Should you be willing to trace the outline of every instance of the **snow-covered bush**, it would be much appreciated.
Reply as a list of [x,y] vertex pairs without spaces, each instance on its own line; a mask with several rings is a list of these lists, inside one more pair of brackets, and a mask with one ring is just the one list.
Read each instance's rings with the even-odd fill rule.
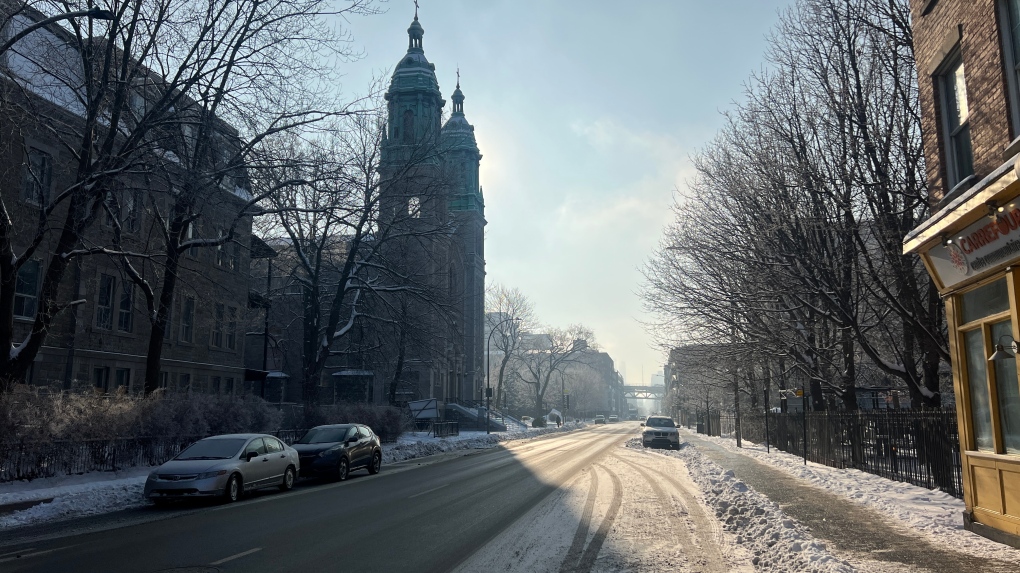
[[0,439],[7,441],[22,441],[29,442],[68,439],[78,440],[149,436],[177,437],[242,432],[270,432],[281,428],[282,415],[274,406],[257,397],[249,396],[225,396],[201,394],[158,394],[148,397],[131,396],[123,394],[99,394],[90,390],[52,393],[39,389],[22,387],[17,391],[0,395]]

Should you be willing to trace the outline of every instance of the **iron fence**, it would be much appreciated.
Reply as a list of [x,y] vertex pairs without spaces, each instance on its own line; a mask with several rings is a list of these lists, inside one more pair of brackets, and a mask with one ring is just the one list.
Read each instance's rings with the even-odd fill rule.
[[[768,413],[768,445],[799,456],[805,456],[807,460],[837,468],[851,468],[930,489],[936,488],[958,498],[963,498],[962,473],[956,410],[883,410],[879,411],[785,413]],[[742,439],[761,444],[766,444],[764,413],[741,414],[740,424]],[[720,416],[720,435],[733,437],[735,422],[733,416]]]
[[[174,457],[184,448],[205,436],[177,436],[173,437],[140,437],[76,440],[59,440],[47,442],[0,442],[0,483],[100,471],[114,471],[131,467],[157,466]],[[305,433],[306,429],[283,429],[271,433],[290,446]],[[389,432],[378,434],[383,443],[395,442],[397,437]],[[458,435],[457,428],[444,428],[445,435]]]

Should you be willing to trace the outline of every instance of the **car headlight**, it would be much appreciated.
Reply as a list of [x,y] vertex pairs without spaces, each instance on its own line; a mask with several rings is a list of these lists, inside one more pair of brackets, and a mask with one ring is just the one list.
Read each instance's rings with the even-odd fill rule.
[[198,474],[197,479],[206,479],[218,476],[225,475],[227,472],[227,470],[219,470],[217,471],[212,471]]
[[330,456],[335,454],[343,449],[344,445],[337,445],[321,452],[318,456],[319,458]]

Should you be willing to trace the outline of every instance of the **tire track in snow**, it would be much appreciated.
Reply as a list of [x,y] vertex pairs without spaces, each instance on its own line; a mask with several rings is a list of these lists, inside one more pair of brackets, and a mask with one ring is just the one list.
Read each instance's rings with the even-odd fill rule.
[[615,472],[600,464],[594,464],[593,467],[598,467],[608,474],[613,484],[613,495],[609,508],[598,529],[582,555],[580,561],[575,569],[575,573],[589,573],[594,566],[597,557],[619,512],[622,503],[623,489],[621,481]]
[[[697,563],[701,548],[696,544],[685,526],[689,517],[689,511],[681,501],[682,511],[676,512],[676,516],[680,520],[669,519],[670,528],[673,533],[674,544],[682,548],[688,559],[692,564]],[[614,456],[615,459],[628,466],[644,478],[660,501],[663,510],[669,513],[673,513],[673,498],[665,493],[656,480],[640,466],[619,456]],[[714,568],[712,563],[706,563],[710,571],[722,570]],[[695,566],[693,570],[699,570]]]
[[669,482],[681,498],[688,510],[688,514],[694,525],[694,531],[700,543],[703,554],[710,571],[724,572],[729,570],[721,551],[720,546],[722,539],[722,529],[716,517],[707,515],[694,495],[681,483],[673,477],[659,470],[651,469],[653,473],[657,474]]
[[560,568],[560,573],[568,573],[575,570],[575,566],[577,565],[588,533],[597,495],[598,485],[598,477],[594,467],[590,469],[591,479],[591,483],[588,494],[585,507],[581,516],[575,536],[564,560]]

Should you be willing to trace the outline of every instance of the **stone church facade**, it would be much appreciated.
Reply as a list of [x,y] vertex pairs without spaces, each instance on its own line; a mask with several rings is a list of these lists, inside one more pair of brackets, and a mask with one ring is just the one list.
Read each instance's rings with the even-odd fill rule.
[[484,199],[478,177],[481,157],[474,135],[474,128],[466,119],[459,79],[452,95],[452,114],[443,124],[443,110],[445,105],[433,64],[426,59],[422,43],[424,31],[416,15],[408,31],[408,51],[395,67],[385,98],[387,103],[387,125],[381,152],[381,174],[383,183],[380,200],[382,231],[408,237],[391,242],[397,246],[391,255],[398,269],[414,284],[427,286],[428,296],[420,298],[409,297],[410,312],[419,325],[414,335],[402,341],[403,353],[394,347],[382,353],[391,362],[399,353],[401,365],[375,371],[375,402],[385,402],[395,375],[398,379],[396,401],[426,398],[465,403],[484,398],[483,346],[485,282],[484,240]]

